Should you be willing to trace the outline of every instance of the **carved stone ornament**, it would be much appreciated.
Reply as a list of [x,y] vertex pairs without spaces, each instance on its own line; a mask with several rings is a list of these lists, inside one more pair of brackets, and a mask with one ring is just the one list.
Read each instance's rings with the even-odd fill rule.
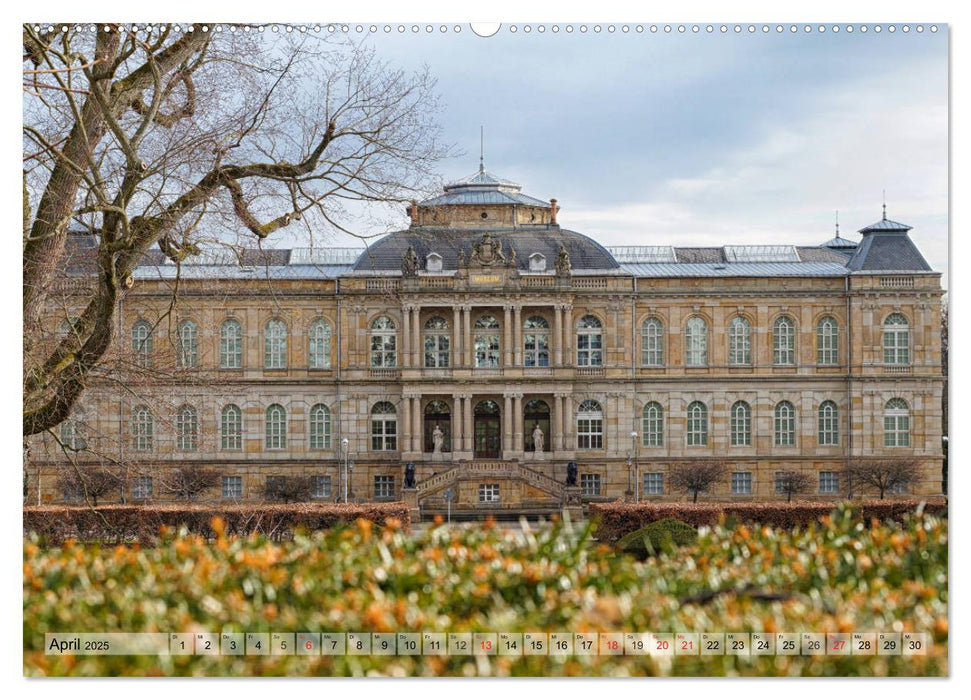
[[502,250],[502,245],[500,241],[493,239],[489,233],[485,233],[478,243],[473,244],[471,262],[474,265],[485,267],[497,266],[506,264],[506,258]]
[[413,246],[409,246],[403,257],[402,264],[402,272],[404,276],[409,277],[417,276],[419,260]]
[[555,263],[555,268],[557,276],[566,276],[570,274],[572,267],[569,255],[564,245],[560,244]]

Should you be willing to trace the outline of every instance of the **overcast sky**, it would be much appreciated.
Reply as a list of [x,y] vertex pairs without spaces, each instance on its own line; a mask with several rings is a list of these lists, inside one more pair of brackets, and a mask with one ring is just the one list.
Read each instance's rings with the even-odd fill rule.
[[948,98],[947,29],[933,33],[789,33],[705,33],[623,33],[565,32],[510,32],[507,24],[492,38],[478,38],[464,24],[462,33],[403,34],[379,32],[369,38],[381,56],[407,69],[429,64],[447,105],[440,117],[447,138],[467,153],[440,165],[446,182],[474,173],[478,166],[480,124],[485,127],[486,169],[524,185],[524,192],[544,200],[557,196],[562,207],[560,223],[607,244],[676,245],[774,244],[818,244],[832,236],[837,208],[842,234],[858,240],[857,230],[881,218],[882,191],[886,190],[888,217],[915,227],[911,235],[933,268],[946,273],[948,218]]

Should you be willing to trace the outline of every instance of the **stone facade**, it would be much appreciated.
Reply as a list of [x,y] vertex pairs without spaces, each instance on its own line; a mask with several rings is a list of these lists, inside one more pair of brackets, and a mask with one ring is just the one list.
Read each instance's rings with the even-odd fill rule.
[[[909,492],[927,496],[941,493],[941,401],[940,274],[929,270],[849,270],[853,252],[821,247],[811,254],[792,248],[795,258],[781,275],[771,262],[734,262],[688,262],[717,249],[678,249],[665,264],[628,262],[639,250],[615,251],[608,268],[596,259],[604,249],[580,235],[560,231],[552,205],[525,203],[462,204],[463,183],[456,183],[447,204],[425,203],[410,206],[412,227],[386,239],[406,238],[420,253],[414,274],[401,274],[401,240],[389,263],[380,242],[350,265],[320,252],[316,261],[285,260],[251,266],[199,263],[181,280],[174,308],[172,275],[161,261],[145,265],[117,312],[117,342],[102,377],[85,395],[75,418],[85,449],[69,455],[83,465],[98,464],[121,472],[126,485],[122,499],[161,502],[175,498],[163,486],[172,470],[207,468],[233,478],[198,495],[202,500],[261,501],[267,476],[330,477],[315,483],[318,499],[342,499],[346,483],[350,500],[407,499],[424,513],[444,511],[449,493],[453,512],[551,512],[570,500],[685,499],[664,478],[676,464],[717,459],[739,474],[710,489],[708,499],[776,499],[775,473],[798,469],[814,476],[814,499],[846,496],[846,485],[832,478],[854,457],[917,458],[923,475]],[[65,497],[58,478],[68,461],[54,436],[39,436],[33,443],[27,502],[58,502]],[[885,323],[893,315],[906,319],[906,356],[887,359]],[[152,325],[152,369],[139,369],[131,333],[139,320]],[[903,399],[907,435],[885,436],[887,405],[893,399]],[[236,353],[222,331],[230,319],[240,327],[239,368],[226,356]],[[821,349],[821,320],[835,321],[835,349],[826,356]],[[519,193],[509,183],[492,187],[483,170],[468,190]],[[829,438],[821,439],[821,404],[834,403]],[[748,429],[733,419],[733,406],[742,400],[749,406]],[[778,413],[782,401],[791,405],[791,441]],[[737,317],[748,323],[748,342],[732,338]],[[544,269],[538,269],[531,242],[542,234]],[[402,489],[407,463],[415,464],[416,489]],[[241,428],[226,424],[225,407],[240,408]],[[151,437],[137,424],[139,409],[150,413]],[[442,259],[442,271],[427,270],[427,249]],[[576,462],[577,488],[565,487],[569,463]],[[689,319],[703,320],[702,335],[690,340]],[[270,322],[282,322],[285,348],[273,337]],[[532,450],[536,425],[543,431],[544,451]],[[660,408],[660,423],[644,412],[649,403]],[[432,435],[438,425],[443,447],[436,453]],[[322,321],[328,332],[311,337],[311,327]],[[555,264],[557,240],[568,260]],[[179,363],[180,341],[191,359]],[[188,320],[196,330],[179,341]],[[267,413],[284,410],[277,424]],[[503,224],[483,230],[485,219]],[[691,416],[703,409],[703,424]]]

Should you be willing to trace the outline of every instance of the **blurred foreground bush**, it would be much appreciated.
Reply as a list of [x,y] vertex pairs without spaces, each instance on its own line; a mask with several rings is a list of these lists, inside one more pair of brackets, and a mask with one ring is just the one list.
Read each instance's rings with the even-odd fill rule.
[[697,538],[697,532],[693,527],[674,518],[668,518],[652,523],[621,538],[616,544],[617,549],[633,554],[642,558],[677,547],[694,543]]

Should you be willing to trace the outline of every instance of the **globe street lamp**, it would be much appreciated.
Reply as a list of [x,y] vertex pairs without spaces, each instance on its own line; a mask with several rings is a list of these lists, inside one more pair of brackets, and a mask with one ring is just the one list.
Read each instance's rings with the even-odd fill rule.
[[639,445],[637,439],[639,434],[635,431],[631,431],[631,436],[633,445],[634,463],[633,467],[634,477],[634,485],[635,503],[639,503],[639,496],[640,492],[638,466],[637,459],[638,461],[638,451]]
[[344,455],[343,488],[343,499],[346,504],[348,501],[348,471],[349,449],[349,441],[347,438],[343,438],[341,443]]

